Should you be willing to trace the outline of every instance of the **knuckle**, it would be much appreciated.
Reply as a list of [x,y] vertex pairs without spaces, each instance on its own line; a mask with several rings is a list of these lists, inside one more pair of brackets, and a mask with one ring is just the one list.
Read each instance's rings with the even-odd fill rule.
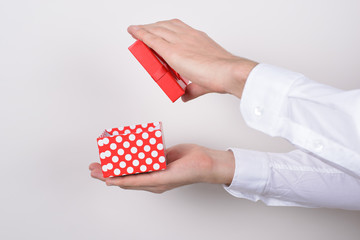
[[147,44],[148,46],[150,42],[151,43],[154,39],[154,36],[152,34],[148,33],[144,33],[143,37],[142,37],[145,42],[147,42]]
[[149,35],[149,32],[142,28],[138,30],[137,31],[138,36],[142,37],[143,38],[144,38]]
[[203,36],[208,36],[207,33],[203,32],[204,31],[197,30],[198,35]]
[[154,24],[157,25],[161,25],[166,24],[170,21],[166,20],[162,20],[164,21],[158,21]]
[[177,23],[181,23],[183,22],[179,19],[177,18],[173,18],[175,19],[169,20],[172,22]]
[[156,33],[163,32],[165,30],[164,27],[160,26],[153,26],[151,29],[152,32]]

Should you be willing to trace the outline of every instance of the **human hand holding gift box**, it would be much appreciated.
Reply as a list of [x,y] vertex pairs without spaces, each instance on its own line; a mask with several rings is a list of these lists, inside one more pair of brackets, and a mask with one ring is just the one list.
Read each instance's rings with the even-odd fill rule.
[[[286,160],[294,161],[294,153],[276,154],[264,153],[242,149],[231,149],[231,151],[218,151],[191,144],[181,144],[167,149],[167,170],[134,176],[107,178],[102,177],[100,164],[92,163],[89,167],[91,171],[91,176],[105,182],[109,186],[118,186],[125,189],[144,190],[159,193],[184,185],[201,182],[226,184],[228,192],[237,197],[246,198],[253,201],[262,200],[266,205],[301,206],[312,207],[316,206],[331,207],[338,207],[351,210],[359,210],[359,195],[353,195],[349,198],[343,198],[351,193],[357,193],[359,185],[354,176],[344,171],[345,162],[340,161],[342,177],[341,181],[333,181],[333,176],[317,172],[319,176],[314,178],[313,170],[308,177],[304,172],[300,172],[301,177],[310,179],[323,185],[332,186],[327,189],[312,188],[309,184],[299,186],[299,181],[291,182],[292,177],[286,177],[288,173],[285,168],[285,175],[275,169],[278,176],[274,183],[286,183],[291,194],[282,195],[277,192],[264,191],[265,187],[274,180],[266,178],[271,169],[270,165],[266,163],[270,155],[271,160],[282,162]],[[186,87],[186,94],[181,98],[185,101],[193,99],[210,92],[229,93],[241,98],[247,78],[257,63],[231,55],[210,39],[207,35],[188,26],[179,20],[175,19],[170,21],[163,21],[152,24],[133,26],[127,30],[134,38],[142,40],[158,52],[183,76],[193,82]],[[254,74],[263,82],[275,81],[278,76],[283,74],[281,81],[286,83],[300,76],[265,64],[256,69]],[[313,167],[318,168],[319,161],[310,161],[301,154],[298,166]],[[244,98],[250,98],[257,99],[258,94],[253,94],[256,87],[253,82],[252,89]],[[244,104],[249,116],[259,107]],[[345,143],[342,150],[351,149]],[[343,188],[344,181],[348,182],[349,187]],[[308,156],[314,159],[314,153]],[[299,199],[299,191],[301,196],[306,196]],[[343,158],[341,154],[335,157]],[[351,167],[346,170],[353,171]],[[268,94],[265,90],[263,94]],[[264,95],[259,97],[264,99]],[[290,134],[292,138],[294,134]]]
[[161,122],[153,122],[155,123],[141,124],[109,129],[105,130],[97,140],[102,172],[104,178],[118,176],[162,170],[166,169],[166,164],[164,150],[164,145]]
[[[232,90],[241,90],[245,83],[241,80],[246,79],[249,72],[245,71],[251,67],[253,67],[256,63],[246,61],[231,54],[222,48],[205,34],[190,27],[178,20],[173,20],[154,24],[129,27],[128,31],[133,37],[144,42],[150,49],[146,47],[149,58],[158,61],[156,65],[161,67],[147,70],[156,82],[162,77],[167,65],[158,64],[163,59],[183,77],[191,81],[186,87],[182,100],[187,101],[211,92],[222,93],[231,93],[240,97]],[[234,155],[229,151],[218,151],[191,144],[180,144],[166,150],[166,158],[167,166],[165,171],[155,171],[148,174],[129,175],[124,177],[103,177],[102,166],[98,163],[92,163],[89,167],[91,171],[91,176],[105,182],[109,185],[115,185],[122,188],[144,190],[159,193],[184,185],[201,182],[230,184],[234,173]],[[238,64],[242,61],[246,63],[244,68],[237,69]],[[238,76],[241,76],[239,84],[236,80]],[[155,51],[160,55],[155,55]],[[156,31],[161,29],[165,31]]]
[[250,73],[257,63],[253,61],[240,57],[234,55],[227,51],[212,39],[205,33],[194,28],[177,19],[166,21],[162,21],[151,24],[129,26],[128,31],[135,39],[143,41],[148,46],[155,51],[176,71],[184,78],[192,82],[186,86],[186,91],[182,98],[183,101],[188,101],[208,93],[229,93],[241,98],[246,81]]

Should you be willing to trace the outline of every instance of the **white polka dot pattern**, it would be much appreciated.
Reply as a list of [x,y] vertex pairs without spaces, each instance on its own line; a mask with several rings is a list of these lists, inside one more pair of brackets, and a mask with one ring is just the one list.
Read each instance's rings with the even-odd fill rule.
[[125,148],[129,148],[130,147],[130,143],[126,141],[123,143],[123,147]]
[[120,161],[120,165],[119,163],[120,168],[125,168],[126,166],[126,162],[122,161],[121,163]]
[[138,141],[137,139],[136,145],[138,146],[142,146],[143,145],[143,141],[139,139]]
[[149,147],[151,146],[148,145],[144,146],[144,150],[145,152],[149,152],[151,148]]
[[114,175],[118,175],[116,176],[120,175],[121,172],[120,169],[116,168],[114,171]]
[[107,150],[106,152],[105,150],[105,157],[110,157],[111,155],[111,151]]
[[133,166],[138,166],[139,164],[139,160],[134,160],[133,162]]
[[113,156],[112,159],[113,162],[115,163],[119,161],[119,157],[117,156]]
[[146,164],[151,164],[152,162],[152,158],[147,158],[146,160]]
[[134,169],[132,167],[128,167],[127,170],[128,174],[130,174],[134,172]]
[[124,149],[119,149],[118,151],[118,155],[120,155],[120,156],[124,155],[125,152]]
[[160,167],[161,166],[157,163],[153,164],[153,166],[154,170],[158,170]]
[[137,152],[137,148],[136,147],[132,147],[131,149],[131,153],[135,154]]
[[113,165],[110,163],[107,164],[107,169],[110,170],[113,168]]
[[145,139],[147,139],[149,136],[150,135],[146,132],[142,134],[142,138]]
[[156,151],[152,151],[151,154],[152,158],[153,156],[154,158],[158,156],[158,152]]
[[129,126],[125,126],[117,128],[112,128],[106,129],[102,135],[97,139],[97,143],[99,150],[99,154],[102,168],[103,176],[108,177],[120,176],[132,174],[144,173],[166,169],[166,163],[164,151],[164,147],[162,130],[162,126],[161,122],[154,122]]
[[139,158],[142,159],[145,157],[145,154],[142,152],[141,151],[138,155]]
[[165,161],[165,157],[164,156],[160,156],[159,158],[159,162],[162,163],[166,162]]
[[134,141],[135,139],[135,135],[133,134],[132,133],[129,137],[130,142],[131,141]]

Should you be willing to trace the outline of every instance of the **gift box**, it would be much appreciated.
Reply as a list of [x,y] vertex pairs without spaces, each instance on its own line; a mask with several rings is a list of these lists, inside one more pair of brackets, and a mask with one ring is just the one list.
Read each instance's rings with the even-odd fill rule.
[[103,175],[105,178],[109,177],[157,171],[166,169],[166,164],[164,150],[164,145],[161,122],[152,122],[154,123],[141,124],[110,129],[106,129],[97,140],[101,164]]
[[151,49],[141,41],[138,40],[128,48],[130,51],[145,69],[168,97],[169,97],[172,102],[174,102],[181,96],[185,93],[186,83],[177,72],[172,69],[156,52]]

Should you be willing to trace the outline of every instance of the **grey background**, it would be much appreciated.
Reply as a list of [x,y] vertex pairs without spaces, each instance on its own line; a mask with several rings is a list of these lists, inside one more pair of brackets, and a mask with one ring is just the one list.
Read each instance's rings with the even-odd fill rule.
[[88,164],[99,159],[95,138],[107,127],[163,120],[167,146],[189,142],[223,150],[231,146],[265,151],[282,152],[291,150],[292,146],[282,139],[269,137],[246,126],[239,111],[239,100],[232,96],[211,94],[185,104],[180,101],[172,104],[126,49],[134,41],[126,32],[127,25],[153,22],[177,17],[194,27],[204,31],[231,52],[252,59],[288,68],[303,73],[314,80],[344,89],[360,88],[359,1],[274,0],[220,1],[84,1],[8,1],[0,0],[0,149],[1,163],[0,186],[0,239],[234,239],[360,239],[360,213],[340,210],[281,207],[269,207],[230,196],[220,186],[201,184],[184,187],[159,195],[110,187],[89,177]]

